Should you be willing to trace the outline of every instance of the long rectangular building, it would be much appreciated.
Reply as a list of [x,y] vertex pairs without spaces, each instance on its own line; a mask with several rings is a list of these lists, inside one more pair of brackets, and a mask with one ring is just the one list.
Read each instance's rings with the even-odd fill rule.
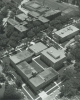
[[9,18],[7,22],[8,24],[14,26],[19,24],[19,22],[11,18]]
[[46,18],[49,18],[47,19],[52,20],[57,17],[61,15],[61,11],[59,10],[47,10],[49,11],[45,12],[43,16]]
[[37,74],[37,71],[30,65],[25,61],[22,62],[16,65],[16,68],[18,72],[25,81],[27,84],[29,80],[29,79],[33,77],[33,74]]
[[32,60],[32,57],[34,53],[31,52],[27,50],[25,50],[23,51],[18,53],[12,56],[10,56],[10,59],[12,66],[16,66],[14,65],[18,64],[23,61],[27,61],[28,62]]
[[73,37],[79,33],[79,29],[76,27],[72,25],[71,25],[69,26],[68,26],[60,30],[55,32],[54,35],[54,37],[57,39],[55,40],[59,42],[63,42],[67,40],[68,40]]

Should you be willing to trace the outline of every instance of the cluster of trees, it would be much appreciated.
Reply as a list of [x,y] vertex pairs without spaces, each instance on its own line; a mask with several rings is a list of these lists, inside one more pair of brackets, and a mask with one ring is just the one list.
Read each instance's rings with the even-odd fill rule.
[[[64,79],[66,80],[64,81],[60,91],[61,92],[60,96],[64,96],[67,97],[65,96],[69,97],[74,96],[78,94],[80,90],[80,72],[75,71],[68,69],[66,69],[63,74],[61,78],[61,80],[65,80]],[[75,67],[74,65],[73,67]]]
[[11,26],[7,26],[6,34],[4,35],[5,34],[2,35],[1,33],[0,38],[0,49],[5,48],[10,45],[11,47],[15,48],[20,40],[23,38],[24,38],[24,34],[21,33],[21,34],[14,30],[15,29]]
[[15,85],[9,85],[6,81],[6,85],[4,95],[2,99],[3,100],[20,100],[24,98],[24,96],[21,92],[20,90],[19,92],[18,88],[17,90]]
[[[78,0],[72,0],[71,3],[74,4],[78,5],[80,8],[80,1]],[[59,2],[67,2],[68,4],[69,0],[59,0]]]
[[70,56],[72,56],[70,60],[72,60],[72,57],[75,61],[75,65],[74,63],[73,68],[75,70],[70,69],[70,68],[65,70],[63,74],[62,75],[61,80],[64,80],[63,85],[61,88],[61,94],[59,95],[64,96],[68,96],[69,97],[74,96],[79,93],[80,89],[80,36],[78,35],[79,36],[75,36],[75,39],[76,43],[72,46],[74,47],[68,47],[67,49],[67,53],[70,53]]
[[[10,69],[12,69],[7,62],[4,62],[3,70],[1,74],[0,72],[0,82],[5,83],[5,90],[3,98],[0,100],[16,100],[14,99],[19,100],[20,100],[24,98],[24,96],[21,92],[21,91],[18,90],[22,88],[22,83],[23,83],[21,78],[19,78],[21,77],[16,74],[16,78],[15,78],[13,73],[15,72],[12,70]],[[10,85],[8,82],[8,78],[11,79],[13,79],[15,82],[15,84]],[[0,87],[1,89],[1,85]]]
[[[27,26],[29,30],[26,35],[27,35],[28,38],[32,38],[32,37],[40,35],[40,31],[45,30],[47,27],[48,29],[48,24],[49,23],[43,24],[39,21],[34,21],[30,23],[29,22]],[[42,34],[41,33],[41,35],[42,35]]]

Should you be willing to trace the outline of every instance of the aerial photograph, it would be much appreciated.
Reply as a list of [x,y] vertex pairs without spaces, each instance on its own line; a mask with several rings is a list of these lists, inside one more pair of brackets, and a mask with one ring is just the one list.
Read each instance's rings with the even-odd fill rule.
[[80,100],[80,47],[80,0],[0,0],[0,100]]

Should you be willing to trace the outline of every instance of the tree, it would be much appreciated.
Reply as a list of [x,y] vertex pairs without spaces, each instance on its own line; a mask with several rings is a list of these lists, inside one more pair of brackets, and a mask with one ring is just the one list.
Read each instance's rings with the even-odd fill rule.
[[33,30],[34,33],[37,34],[40,32],[40,28],[35,27]]
[[31,38],[35,36],[35,33],[32,31],[28,31],[27,35],[29,39],[30,38]]
[[68,68],[66,69],[65,69],[61,76],[61,80],[68,80],[72,77],[74,76],[74,71],[71,70],[73,69]]
[[40,30],[45,30],[45,26],[44,25],[40,25]]
[[75,36],[74,38],[76,42],[80,42],[80,35]]
[[22,80],[19,75],[18,77],[17,75],[17,79],[15,81],[18,88],[22,88]]
[[17,90],[15,86],[13,85],[7,85],[6,89],[5,90],[3,100],[19,100],[23,98],[24,98],[23,94]]
[[0,74],[0,82],[5,82],[6,80],[3,74],[1,72]]
[[2,11],[1,10],[1,15],[2,13],[3,17],[7,17],[8,13],[8,11],[7,7],[4,7]]
[[6,36],[9,38],[14,31],[14,27],[13,27],[10,25],[8,25],[7,30]]
[[75,96],[77,93],[77,89],[75,88],[74,87],[71,81],[72,80],[67,80],[61,88],[60,90],[61,94],[68,97]]
[[49,27],[49,23],[45,23],[44,25],[46,29]]
[[0,15],[0,25],[2,25],[3,21],[3,17],[4,16]]
[[4,29],[3,25],[0,25],[0,34],[3,34],[4,33]]
[[15,49],[17,45],[18,44],[14,41],[10,41],[10,46],[14,48],[14,51]]
[[79,72],[80,70],[80,62],[76,62],[74,65],[76,71]]
[[28,29],[32,29],[33,27],[33,26],[30,22],[27,26]]
[[76,43],[75,44],[75,48],[70,50],[71,55],[75,58],[76,61],[79,61],[80,59],[80,43],[78,42]]
[[33,26],[36,27],[40,25],[41,25],[41,21],[40,23],[37,19],[37,21],[33,21]]

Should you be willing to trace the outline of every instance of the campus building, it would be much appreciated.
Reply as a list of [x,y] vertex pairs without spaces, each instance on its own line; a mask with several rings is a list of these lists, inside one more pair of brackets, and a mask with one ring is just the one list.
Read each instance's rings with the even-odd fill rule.
[[10,56],[10,61],[12,66],[14,66],[18,64],[23,61],[27,61],[28,62],[32,60],[32,57],[34,53],[31,52],[27,50],[25,50],[23,51],[18,53],[12,56]]
[[39,12],[40,14],[44,14],[47,10],[50,10],[46,7],[41,7],[36,11]]
[[11,18],[9,18],[7,22],[8,25],[14,26],[19,24],[19,22]]
[[30,65],[25,61],[24,61],[20,63],[15,66],[15,68],[23,79],[24,79],[27,84],[29,80],[29,79],[33,77],[35,77],[33,76],[37,74],[37,71]]
[[62,49],[58,49],[58,50],[53,47],[51,47],[41,52],[41,56],[40,59],[49,66],[50,66],[57,70],[58,69],[62,67],[63,63],[66,59],[66,57],[64,51]]
[[14,19],[9,18],[7,22],[9,26],[10,25],[14,27],[14,30],[15,28],[18,32],[22,33],[26,33],[28,30],[28,28],[24,26],[28,23],[23,22],[21,23],[20,23]]
[[26,14],[22,13],[17,15],[16,14],[15,19],[19,22],[25,21],[28,17]]
[[68,26],[60,30],[55,32],[54,35],[54,39],[58,42],[63,42],[72,38],[79,33],[79,29],[76,27],[72,25],[71,25],[69,26]]
[[33,18],[37,18],[41,15],[39,13],[34,11],[30,11],[28,14],[28,16],[29,16]]
[[28,28],[22,25],[18,24],[19,25],[15,25],[14,27],[16,30],[17,31],[20,33],[24,33],[25,34],[28,30]]
[[39,2],[35,1],[30,1],[25,3],[21,6],[24,8],[30,11],[34,11],[38,10],[41,6],[41,4]]
[[34,53],[36,56],[40,54],[43,50],[47,49],[47,46],[40,42],[37,43],[29,47],[29,48],[33,53],[34,51]]
[[48,67],[50,68],[47,68],[42,72],[38,74],[34,77],[33,76],[30,80],[29,78],[29,84],[34,91],[36,91],[43,88],[45,86],[51,82],[52,82],[56,79],[58,78],[58,72],[56,72],[52,67]]
[[51,20],[52,20],[57,17],[61,15],[61,11],[59,10],[47,10],[49,11],[45,12],[43,16],[48,19]]
[[43,23],[48,23],[50,21],[48,19],[42,16],[40,16],[39,15],[38,20]]

